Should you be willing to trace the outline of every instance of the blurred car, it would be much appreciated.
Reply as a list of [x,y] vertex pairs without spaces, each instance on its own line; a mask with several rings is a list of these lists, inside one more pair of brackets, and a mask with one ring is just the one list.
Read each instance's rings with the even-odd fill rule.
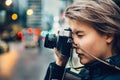
[[[28,47],[37,47],[37,36],[33,34],[30,35],[29,34],[24,34],[24,36],[25,38],[24,38],[23,43],[24,43],[24,45],[27,49]],[[36,37],[36,38],[35,38]],[[36,40],[35,40],[36,39]]]
[[5,41],[1,40],[0,41],[0,54],[2,54],[9,51],[9,46]]
[[26,28],[22,30],[22,38],[21,36],[22,40],[23,45],[24,43],[25,48],[34,48],[38,46],[39,42],[38,43],[39,39],[40,35],[39,37],[40,32],[38,31],[36,30],[38,29],[30,28]]

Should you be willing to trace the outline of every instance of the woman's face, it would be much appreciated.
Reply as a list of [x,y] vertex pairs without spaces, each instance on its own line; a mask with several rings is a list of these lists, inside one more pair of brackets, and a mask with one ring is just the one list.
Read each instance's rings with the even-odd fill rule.
[[112,38],[105,35],[101,35],[97,33],[95,29],[94,29],[89,25],[82,22],[78,22],[74,20],[68,20],[68,23],[73,33],[73,37],[72,35],[74,44],[73,46],[75,47],[76,53],[77,53],[81,63],[84,64],[90,63],[96,60],[97,59],[95,59],[89,55],[92,55],[98,58],[103,59],[107,58],[111,56],[112,56],[111,47],[111,46],[112,45],[108,44],[112,42]]

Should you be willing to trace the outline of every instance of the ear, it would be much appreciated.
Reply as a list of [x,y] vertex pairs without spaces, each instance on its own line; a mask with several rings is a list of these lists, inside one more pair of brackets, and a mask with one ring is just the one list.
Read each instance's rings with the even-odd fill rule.
[[108,44],[112,43],[114,36],[113,34],[110,34],[106,36],[106,41]]

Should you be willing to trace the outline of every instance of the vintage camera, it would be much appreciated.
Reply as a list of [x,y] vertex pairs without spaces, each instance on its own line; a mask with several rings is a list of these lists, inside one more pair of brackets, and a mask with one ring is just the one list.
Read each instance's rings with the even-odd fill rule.
[[47,48],[52,48],[56,47],[61,53],[63,56],[70,57],[70,54],[72,50],[72,37],[71,30],[68,28],[64,28],[66,29],[60,29],[62,30],[58,31],[58,35],[54,34],[47,34],[45,38],[44,46]]

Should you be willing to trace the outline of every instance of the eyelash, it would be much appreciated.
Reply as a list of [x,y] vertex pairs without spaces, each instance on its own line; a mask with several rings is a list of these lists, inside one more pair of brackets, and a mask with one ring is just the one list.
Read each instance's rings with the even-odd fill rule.
[[75,35],[79,38],[81,38],[85,35],[82,34],[79,34],[75,33],[77,34],[72,33],[72,36]]
[[80,34],[76,35],[80,38],[84,37],[82,36],[84,35],[78,35]]

